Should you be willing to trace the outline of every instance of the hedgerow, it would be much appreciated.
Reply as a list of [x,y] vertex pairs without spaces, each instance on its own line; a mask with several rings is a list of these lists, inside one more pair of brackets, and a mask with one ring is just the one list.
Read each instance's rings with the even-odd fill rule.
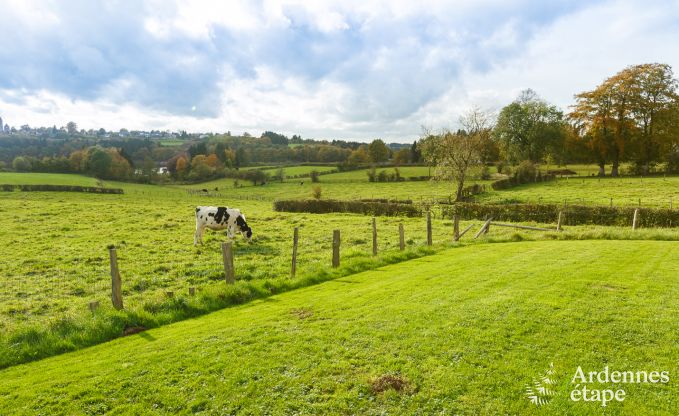
[[679,210],[646,208],[622,207],[590,206],[546,204],[502,204],[457,203],[453,205],[442,207],[444,217],[451,217],[457,213],[463,220],[492,218],[497,221],[552,223],[557,221],[559,212],[562,212],[562,225],[593,225],[616,226],[631,226],[635,209],[638,209],[638,216],[637,225],[641,227],[673,227],[679,225]]
[[344,200],[308,200],[279,200],[275,201],[273,206],[275,211],[317,213],[332,213],[336,212],[345,213],[354,213],[367,215],[384,216],[396,216],[417,217],[422,215],[421,209],[411,204],[397,203],[372,202]]

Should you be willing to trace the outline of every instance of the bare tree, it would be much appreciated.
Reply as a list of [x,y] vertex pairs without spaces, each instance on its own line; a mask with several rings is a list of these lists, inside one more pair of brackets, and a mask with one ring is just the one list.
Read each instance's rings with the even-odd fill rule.
[[435,168],[434,180],[449,180],[456,185],[456,201],[462,201],[464,185],[471,167],[479,162],[482,141],[490,135],[491,127],[491,120],[489,115],[478,108],[472,108],[459,118],[459,122],[463,129],[456,131],[444,130],[437,134],[432,134],[430,130],[425,130],[420,145],[425,161]]

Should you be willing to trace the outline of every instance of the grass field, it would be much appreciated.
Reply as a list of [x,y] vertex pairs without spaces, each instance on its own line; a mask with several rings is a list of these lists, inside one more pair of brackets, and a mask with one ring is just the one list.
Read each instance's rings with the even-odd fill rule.
[[[0,367],[30,358],[33,354],[44,355],[112,337],[124,322],[153,326],[218,308],[227,304],[244,300],[396,261],[427,254],[420,249],[426,242],[425,221],[420,218],[382,218],[378,219],[380,238],[378,259],[372,259],[370,218],[357,215],[310,215],[272,212],[271,201],[252,200],[248,189],[270,189],[274,186],[237,189],[238,194],[220,198],[188,195],[183,188],[107,182],[108,186],[124,187],[125,195],[110,195],[52,192],[0,192],[0,265],[0,347],[14,346],[0,352]],[[194,209],[196,205],[226,205],[242,208],[254,233],[254,244],[246,244],[239,237],[235,247],[238,284],[224,293],[223,270],[219,245],[225,238],[223,233],[207,232],[204,247],[193,247]],[[96,300],[109,305],[110,283],[107,248],[116,245],[124,286],[125,304],[129,314],[122,318],[110,311],[111,324],[97,333],[87,333],[95,323],[88,319],[87,303]],[[330,272],[332,232],[335,228],[342,230],[342,269]],[[289,279],[292,232],[295,226],[301,228],[297,279]],[[449,220],[434,219],[435,251],[451,240]],[[29,181],[69,183],[88,178],[45,175],[41,178],[31,175]],[[405,255],[397,254],[399,222],[405,225],[408,250]],[[184,299],[189,286],[196,286],[202,295],[193,300]],[[176,303],[165,299],[165,291],[177,292]],[[0,182],[12,180],[19,181],[18,177],[2,173]],[[45,330],[52,335],[44,339]],[[284,190],[289,184],[279,184]]]
[[320,183],[313,183],[307,178],[287,181],[283,183],[275,182],[270,182],[263,186],[250,187],[250,182],[240,181],[242,188],[234,188],[234,180],[226,178],[184,187],[190,189],[212,189],[217,188],[225,195],[235,198],[262,198],[267,200],[297,198],[311,198],[313,187],[320,186],[323,198],[344,199],[375,198],[416,199],[448,198],[454,191],[453,185],[449,183],[426,181],[398,182],[394,183],[371,183],[367,181],[367,175],[365,182],[336,182],[331,178],[338,174],[320,175]]
[[[677,374],[679,292],[676,285],[679,263],[676,243],[643,241],[543,241],[469,246],[343,278],[135,335],[74,353],[0,371],[0,414],[245,414],[479,414],[675,415],[679,413]],[[666,384],[597,384],[588,387],[624,389],[627,397],[604,408],[597,402],[570,401],[571,379],[579,365],[586,371],[602,371],[605,366],[621,371],[669,371],[671,381]],[[552,364],[555,396],[544,406],[535,407],[526,397],[526,387]],[[391,380],[397,388],[379,392]]]
[[[324,172],[328,172],[337,170],[337,166],[308,166],[305,165],[301,166],[295,166],[283,167],[286,177],[291,176],[308,174],[313,171],[316,171],[320,173]],[[266,171],[273,175],[277,173],[278,168],[274,168]]]
[[637,206],[641,200],[641,206],[664,208],[669,208],[671,200],[675,202],[673,207],[679,207],[679,177],[649,177],[645,178],[635,177],[605,178],[565,178],[554,181],[520,186],[500,191],[491,191],[476,198],[482,202],[521,202],[544,203],[561,203],[593,205],[610,205],[612,197],[614,206]]
[[[238,303],[441,250],[451,245],[451,221],[434,216],[434,244],[433,250],[422,250],[426,240],[424,219],[418,218],[378,218],[379,257],[372,258],[370,218],[351,214],[314,215],[272,212],[271,201],[276,198],[308,198],[311,194],[312,183],[270,183],[265,186],[235,188],[227,179],[193,186],[160,186],[107,182],[107,186],[124,188],[125,195],[108,195],[50,192],[0,192],[0,258],[7,261],[0,262],[0,367],[104,341],[119,335],[123,326],[137,324],[152,327],[212,311],[234,303]],[[198,205],[226,205],[243,209],[254,232],[254,244],[236,240],[237,285],[225,289],[219,244],[225,236],[208,231],[205,247],[193,248],[194,208]],[[425,181],[392,183],[320,183],[324,198],[392,198],[443,197],[449,195],[450,184]],[[563,234],[522,232],[496,227],[490,235],[474,242],[565,239],[640,239],[677,240],[679,235],[675,230],[644,230],[633,233],[628,229],[572,226]],[[593,199],[598,188],[576,189],[583,182],[570,179],[548,184],[526,186],[487,194],[488,201],[506,195],[533,201],[536,194],[555,202],[568,192],[582,193]],[[110,284],[107,248],[110,244],[117,246],[127,312],[121,315],[109,308]],[[0,173],[0,183],[85,183],[92,178],[69,175]],[[332,229],[342,230],[342,267],[331,272],[330,268]],[[292,229],[300,226],[298,278],[289,280]],[[644,179],[643,186],[655,183],[654,194],[661,194],[676,185],[676,179]],[[106,319],[91,320],[86,305],[95,299],[105,306]],[[397,251],[397,229],[400,222],[405,224],[408,251],[403,255]],[[189,195],[185,190],[220,185],[220,196]],[[188,286],[198,287],[199,296],[188,298]],[[644,187],[624,187],[620,192],[643,192]],[[175,299],[166,298],[165,291],[176,292]],[[600,183],[614,185],[631,178]],[[598,180],[590,179],[585,184],[598,184]]]
[[97,186],[97,179],[91,177],[73,174],[54,174],[32,173],[22,173],[0,172],[0,184],[28,184],[33,185],[37,184],[54,185],[64,185],[87,186]]

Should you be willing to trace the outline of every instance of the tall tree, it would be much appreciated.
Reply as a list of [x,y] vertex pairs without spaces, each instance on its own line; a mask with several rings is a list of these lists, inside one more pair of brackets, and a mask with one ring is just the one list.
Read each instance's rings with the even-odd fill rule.
[[639,130],[638,140],[635,147],[637,164],[641,166],[643,174],[649,173],[651,163],[659,160],[660,150],[664,143],[672,139],[668,123],[670,119],[666,116],[671,113],[678,99],[677,90],[678,82],[673,76],[672,68],[668,65],[655,63],[638,65],[625,69],[622,73],[629,73],[628,77],[632,78],[633,95],[631,99],[631,104],[633,115]]
[[523,90],[516,100],[502,109],[497,120],[493,133],[494,138],[500,143],[508,160],[515,162],[522,160],[529,160],[533,162],[538,162],[551,150],[561,145],[564,135],[565,124],[563,120],[563,114],[554,106],[541,99],[532,89]]
[[77,133],[77,125],[75,122],[71,121],[69,122],[68,122],[66,126],[68,133],[68,134],[73,135]]
[[374,139],[368,147],[368,153],[372,162],[378,163],[387,161],[390,155],[390,151],[383,140],[379,139]]
[[478,108],[470,110],[461,117],[459,121],[464,129],[454,133],[446,129],[437,135],[426,133],[418,144],[418,148],[422,149],[423,158],[429,165],[435,167],[434,180],[448,180],[455,184],[456,201],[462,201],[464,186],[469,170],[474,165],[479,163],[481,144],[486,137],[490,135],[491,129],[490,117]]

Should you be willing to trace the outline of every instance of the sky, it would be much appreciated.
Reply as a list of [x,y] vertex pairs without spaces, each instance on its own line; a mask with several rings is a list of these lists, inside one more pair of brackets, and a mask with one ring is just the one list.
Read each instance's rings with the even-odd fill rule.
[[223,132],[259,134],[266,130],[310,138],[402,141],[416,139],[424,129],[457,128],[460,115],[474,107],[495,113],[516,98],[522,89],[532,88],[544,99],[567,112],[575,93],[589,90],[628,65],[652,62],[668,63],[679,72],[679,0],[609,1],[521,0],[391,1],[354,0],[324,1],[81,0],[75,1],[0,0],[0,117],[11,126],[62,126],[73,120],[81,128]]

